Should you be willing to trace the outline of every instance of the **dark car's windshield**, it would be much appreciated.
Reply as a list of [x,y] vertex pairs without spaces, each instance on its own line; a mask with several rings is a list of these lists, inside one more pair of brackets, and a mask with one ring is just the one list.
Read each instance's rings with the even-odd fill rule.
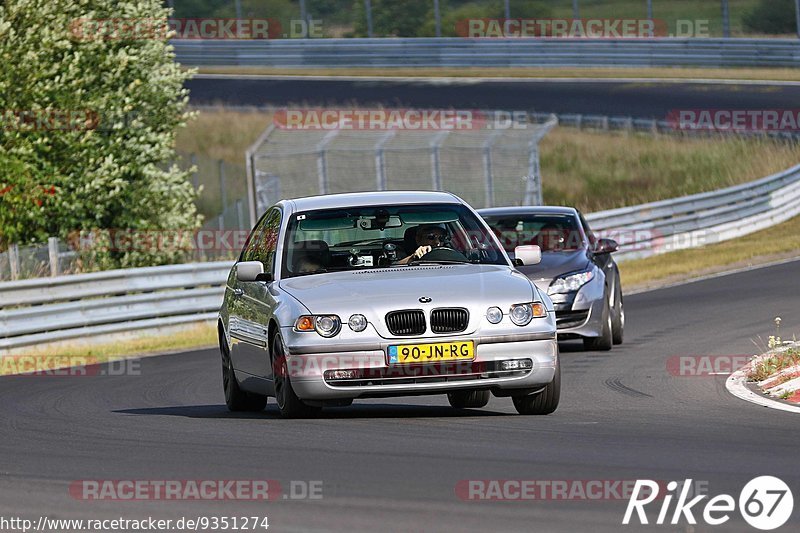
[[507,252],[513,252],[516,246],[525,245],[538,245],[543,252],[566,252],[579,250],[585,246],[583,236],[575,216],[570,214],[511,214],[509,215],[487,215],[483,217],[498,237],[502,245]]
[[[353,207],[342,209],[299,212],[293,216],[288,225],[283,256],[282,278],[334,271],[396,266],[406,260],[409,264],[438,263],[507,264],[506,258],[479,220],[468,208],[457,204],[427,204],[417,205]],[[419,247],[430,244],[431,251],[411,261],[407,260]]]

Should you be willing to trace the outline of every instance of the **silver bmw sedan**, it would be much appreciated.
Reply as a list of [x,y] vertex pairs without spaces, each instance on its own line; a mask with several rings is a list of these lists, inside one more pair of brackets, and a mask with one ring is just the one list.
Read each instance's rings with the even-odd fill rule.
[[452,194],[432,192],[379,192],[331,195],[282,201],[266,211],[254,228],[229,275],[218,324],[225,397],[229,410],[262,411],[272,395],[284,417],[309,417],[325,406],[347,406],[355,399],[434,394],[446,394],[453,408],[485,407],[491,395],[511,398],[519,414],[550,414],[558,407],[560,388],[560,372],[554,308],[549,297],[514,267],[537,263],[542,257],[538,246],[519,246],[513,264],[488,226],[467,203]]

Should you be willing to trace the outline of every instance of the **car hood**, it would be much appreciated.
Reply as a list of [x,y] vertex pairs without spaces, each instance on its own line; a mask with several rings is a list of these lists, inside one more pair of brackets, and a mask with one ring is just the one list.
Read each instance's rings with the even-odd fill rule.
[[538,288],[546,292],[551,282],[557,277],[563,274],[583,270],[589,267],[589,259],[585,250],[579,250],[572,252],[543,252],[541,262],[536,265],[517,267],[520,271],[531,279],[536,284]]
[[[470,310],[470,329],[477,326],[477,322],[488,307],[531,301],[536,299],[529,279],[507,266],[462,264],[464,265],[438,265],[338,272],[296,277],[280,281],[280,287],[303,304],[314,314],[338,314],[345,322],[352,313],[365,314],[376,326],[382,335],[388,333],[382,325],[384,317],[390,310],[421,309],[428,310],[440,307],[462,307]],[[419,298],[429,298],[430,302],[422,303]]]

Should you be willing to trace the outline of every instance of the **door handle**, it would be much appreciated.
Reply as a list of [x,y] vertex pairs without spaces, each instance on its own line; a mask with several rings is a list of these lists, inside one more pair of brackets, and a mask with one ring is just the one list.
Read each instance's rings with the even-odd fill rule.
[[240,288],[234,288],[233,291],[234,297],[239,297],[243,296],[243,290]]

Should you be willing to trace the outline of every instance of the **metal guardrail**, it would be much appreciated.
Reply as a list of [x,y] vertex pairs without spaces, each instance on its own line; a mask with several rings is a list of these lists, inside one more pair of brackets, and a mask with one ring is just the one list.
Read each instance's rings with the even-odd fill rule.
[[[221,302],[224,284],[231,261],[141,268],[0,283],[0,350],[102,334],[153,328],[214,319]],[[711,192],[590,214],[586,216],[596,233],[620,240],[619,260],[632,259],[739,237],[777,224],[800,214],[800,165],[779,173],[750,183]]]
[[0,350],[22,347],[35,344],[139,329],[154,328],[183,323],[214,319],[221,304],[224,284],[231,265],[229,261],[127,269],[84,274],[0,283]]
[[586,217],[595,232],[618,239],[620,243],[619,259],[623,260],[650,256],[655,254],[700,246],[739,237],[780,223],[800,214],[800,164],[782,172],[751,182],[715,191],[589,214]]
[[630,38],[611,39],[513,38],[496,39],[442,38],[360,38],[354,39],[217,40],[173,40],[177,61],[188,66],[228,66],[309,68],[406,67],[540,67],[551,66],[584,67],[612,66],[631,67],[708,66],[715,67],[751,66],[800,67],[800,41],[793,39]]

